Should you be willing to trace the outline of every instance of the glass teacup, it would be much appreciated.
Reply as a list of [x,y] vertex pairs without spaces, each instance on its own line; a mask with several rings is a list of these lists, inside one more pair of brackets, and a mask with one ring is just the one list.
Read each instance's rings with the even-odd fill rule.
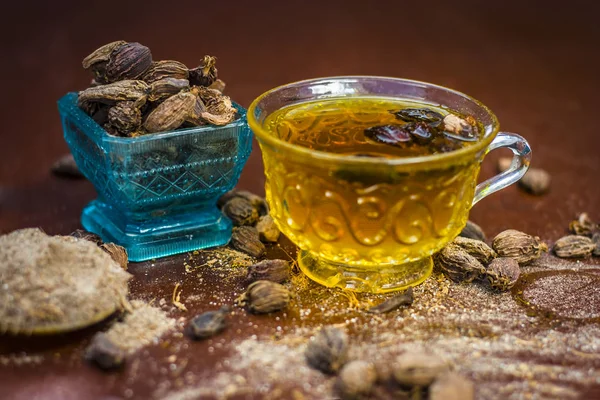
[[[421,283],[431,274],[433,264],[431,256],[459,234],[466,223],[470,208],[484,197],[517,181],[528,169],[531,153],[528,143],[518,134],[499,132],[499,124],[494,114],[480,102],[460,92],[427,83],[387,77],[350,76],[314,79],[293,83],[270,90],[254,100],[248,111],[248,122],[255,134],[262,150],[266,179],[266,196],[273,219],[282,232],[299,247],[298,263],[303,272],[313,280],[327,286],[366,292],[386,292],[398,290]],[[339,154],[287,142],[284,134],[276,134],[265,128],[265,119],[282,108],[310,101],[349,97],[390,98],[445,107],[460,114],[473,116],[483,128],[482,138],[471,145],[451,152],[413,157],[386,158]],[[511,168],[477,186],[476,181],[483,158],[490,151],[502,147],[510,148],[514,154]],[[319,126],[318,121],[305,130],[307,144]]]

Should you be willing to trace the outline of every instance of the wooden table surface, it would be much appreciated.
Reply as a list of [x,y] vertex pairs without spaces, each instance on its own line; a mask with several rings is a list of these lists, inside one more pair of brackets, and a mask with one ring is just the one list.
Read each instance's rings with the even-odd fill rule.
[[[554,241],[565,233],[567,224],[578,212],[587,211],[594,220],[600,220],[600,70],[600,3],[591,1],[478,1],[474,0],[413,2],[403,1],[341,1],[169,2],[149,0],[144,2],[59,0],[52,2],[11,2],[3,7],[1,76],[0,233],[37,225],[52,234],[66,234],[78,227],[81,208],[96,196],[90,182],[56,178],[48,172],[53,162],[68,150],[63,138],[55,101],[65,93],[86,87],[91,77],[81,67],[81,59],[103,43],[120,39],[141,42],[151,48],[154,59],[177,59],[193,67],[205,53],[218,56],[219,77],[227,82],[227,94],[244,106],[271,87],[306,78],[352,74],[393,76],[431,82],[463,91],[482,101],[496,113],[503,129],[525,136],[533,149],[533,166],[545,168],[553,176],[551,192],[543,197],[528,196],[513,186],[487,198],[472,209],[471,218],[492,234],[511,227]],[[133,390],[118,376],[104,374],[72,357],[61,362],[59,356],[38,366],[0,366],[0,399],[149,398],[155,389],[150,371],[146,380],[135,383]],[[64,350],[72,353],[93,334],[92,330],[41,341],[0,339],[0,354],[38,351],[50,358]],[[169,258],[155,264],[145,263],[130,266],[137,280],[132,286],[133,293],[168,297],[177,278],[169,272]],[[264,181],[260,152],[256,144],[238,186],[263,195]],[[210,369],[219,358],[219,352],[208,354],[202,344],[197,345],[199,368]],[[485,160],[480,179],[494,175],[496,152]],[[230,336],[252,335],[248,328]]]

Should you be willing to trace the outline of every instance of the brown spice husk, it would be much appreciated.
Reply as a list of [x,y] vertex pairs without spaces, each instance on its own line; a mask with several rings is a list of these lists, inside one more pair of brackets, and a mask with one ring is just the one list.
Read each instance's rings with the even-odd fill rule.
[[480,240],[472,239],[467,238],[459,236],[454,239],[452,243],[453,243],[459,246],[469,254],[477,259],[481,263],[485,265],[489,264],[493,259],[497,257],[497,253],[484,242]]
[[100,245],[100,248],[110,255],[113,260],[124,270],[127,270],[128,264],[128,255],[126,249],[123,247],[114,243],[105,243]]
[[569,225],[569,229],[572,233],[576,235],[587,236],[591,237],[599,228],[598,224],[594,223],[590,218],[588,214],[584,212],[580,214],[576,220],[571,221]]
[[462,282],[469,283],[485,274],[485,267],[474,257],[469,254],[459,246],[453,243],[450,243],[440,251],[434,258],[435,265],[448,277],[455,282]]
[[230,243],[232,247],[249,255],[256,258],[261,257],[266,251],[264,244],[260,241],[258,232],[254,227],[246,226],[233,227]]
[[79,169],[76,163],[72,154],[67,154],[58,159],[51,167],[51,172],[56,176],[72,178],[78,179],[85,178]]
[[247,282],[254,282],[260,280],[266,280],[278,283],[282,283],[290,279],[291,269],[289,261],[280,259],[268,259],[252,265],[248,266]]
[[265,215],[260,217],[256,225],[260,240],[266,243],[269,242],[277,242],[280,236],[280,232],[273,219],[270,215]]
[[466,225],[460,233],[459,236],[468,238],[478,240],[485,242],[486,240],[486,236],[484,232],[480,226],[475,223],[471,221],[467,221]]
[[594,251],[596,246],[592,240],[586,236],[568,235],[557,240],[553,248],[554,253],[559,257],[564,258],[581,258],[591,256]]
[[251,313],[260,314],[264,314],[276,312],[286,308],[291,299],[290,292],[283,286],[277,283],[265,280],[259,280],[249,285],[246,291],[235,301],[238,305],[246,307]]
[[520,275],[520,268],[518,262],[512,258],[499,257],[493,260],[486,268],[486,273],[485,277],[488,281],[491,287],[502,292],[508,290],[514,286],[518,280]]
[[239,197],[234,197],[223,206],[222,212],[233,222],[234,226],[241,226],[246,225],[251,226],[255,225],[259,217],[258,210],[246,199]]
[[499,256],[513,258],[521,265],[525,265],[539,258],[543,252],[547,251],[547,246],[538,237],[534,237],[530,235],[513,229],[509,229],[498,234],[494,239],[492,243],[492,247]]

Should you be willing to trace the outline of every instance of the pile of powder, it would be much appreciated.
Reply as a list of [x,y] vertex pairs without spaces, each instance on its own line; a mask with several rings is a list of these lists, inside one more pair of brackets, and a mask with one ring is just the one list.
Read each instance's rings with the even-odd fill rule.
[[25,333],[23,334],[65,332],[90,325],[105,318],[125,305],[128,292],[127,282],[132,277],[111,259],[112,258],[93,243],[72,237],[50,236],[38,229],[29,228],[16,231],[0,237],[0,332]]

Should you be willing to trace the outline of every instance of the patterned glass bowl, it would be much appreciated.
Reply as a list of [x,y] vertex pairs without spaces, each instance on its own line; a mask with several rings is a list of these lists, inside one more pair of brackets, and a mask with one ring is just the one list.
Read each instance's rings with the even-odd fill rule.
[[110,135],[89,116],[77,107],[77,93],[69,93],[58,101],[65,139],[81,171],[96,188],[99,197],[87,205],[82,214],[82,224],[86,229],[99,235],[106,241],[118,243],[127,249],[130,261],[141,261],[193,250],[226,244],[231,237],[231,222],[220,213],[215,203],[221,195],[235,186],[252,148],[252,133],[247,125],[245,109],[236,104],[240,118],[228,125],[219,127],[209,126],[184,129],[134,138],[121,138]]

